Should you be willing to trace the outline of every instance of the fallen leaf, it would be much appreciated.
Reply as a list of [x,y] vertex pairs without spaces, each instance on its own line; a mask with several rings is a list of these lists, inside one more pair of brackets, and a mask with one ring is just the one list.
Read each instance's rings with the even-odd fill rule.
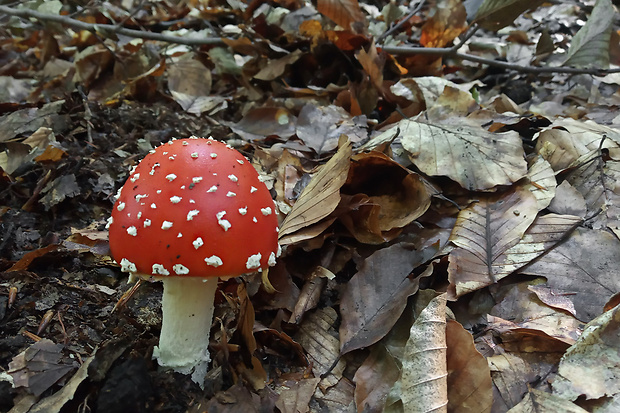
[[276,407],[283,413],[307,413],[310,409],[309,405],[311,399],[314,394],[320,379],[318,378],[311,378],[283,384],[275,390],[279,393],[279,397],[276,403]]
[[365,17],[361,10],[357,0],[318,0],[317,5],[317,10],[322,14],[329,18],[346,30],[350,30],[353,23],[364,22]]
[[605,231],[577,228],[568,239],[522,270],[521,273],[541,276],[547,278],[547,285],[562,294],[573,302],[577,317],[580,321],[587,322],[601,314],[607,301],[620,290],[620,281],[616,270],[620,265],[619,259],[620,241],[613,235]]
[[380,135],[377,139],[384,135],[392,136],[399,129],[403,147],[407,152],[411,160],[423,173],[433,176],[447,176],[470,190],[478,190],[489,189],[498,185],[508,185],[526,176],[527,168],[523,155],[521,140],[516,132],[510,132],[498,134],[489,132],[478,126],[463,119],[453,120],[456,125],[446,123],[438,125],[405,119]]
[[616,306],[588,323],[585,327],[584,331],[575,344],[568,349],[560,361],[558,375],[552,384],[554,394],[572,401],[583,395],[587,399],[597,399],[603,397],[611,397],[620,393],[620,341],[617,336],[620,332],[620,306]]
[[401,398],[405,412],[439,411],[446,408],[448,401],[446,351],[446,293],[437,296],[430,301],[411,327],[409,340],[407,342],[403,356],[400,381]]
[[545,411],[552,412],[575,413],[587,413],[587,410],[583,409],[571,402],[552,394],[531,387],[521,402],[509,410],[508,413],[529,413]]
[[394,325],[405,308],[407,301],[407,297],[415,293],[418,289],[420,276],[412,280],[408,276],[416,268],[433,257],[437,251],[438,245],[418,251],[413,250],[411,246],[406,244],[396,244],[379,250],[366,259],[360,266],[358,271],[349,281],[341,298],[340,307],[342,318],[342,323],[340,327],[340,352],[344,354],[353,350],[369,346],[382,339]]
[[563,65],[567,66],[582,67],[592,67],[605,68],[609,67],[610,59],[609,49],[615,10],[611,0],[597,0],[586,23],[573,37]]
[[[310,182],[304,189],[280,227],[279,242],[282,245],[290,244],[296,232],[304,228],[317,223],[326,217],[335,210],[340,200],[340,189],[346,180],[350,164],[350,159],[352,151],[351,143],[347,141],[341,146],[337,152],[312,178]],[[295,237],[296,242],[307,238],[305,237]]]

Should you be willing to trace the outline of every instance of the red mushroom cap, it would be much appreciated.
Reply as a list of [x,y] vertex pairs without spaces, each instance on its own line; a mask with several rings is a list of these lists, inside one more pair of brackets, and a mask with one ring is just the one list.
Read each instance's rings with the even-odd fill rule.
[[279,248],[277,241],[278,224],[273,201],[267,188],[259,179],[258,173],[243,155],[221,142],[211,139],[191,138],[170,141],[148,154],[131,173],[114,206],[109,227],[109,237],[112,256],[120,263],[124,271],[155,276],[177,275],[207,277],[234,276],[258,270],[274,264]]

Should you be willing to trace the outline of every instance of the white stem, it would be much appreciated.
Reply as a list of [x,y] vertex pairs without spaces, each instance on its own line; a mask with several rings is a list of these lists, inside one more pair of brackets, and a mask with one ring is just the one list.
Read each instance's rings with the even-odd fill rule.
[[212,323],[214,299],[218,281],[217,277],[209,278],[205,280],[194,277],[162,277],[163,285],[162,311],[163,315],[159,346],[154,348],[153,356],[157,359],[160,366],[169,367],[178,372],[188,375],[193,369],[192,379],[202,386],[210,359],[208,349],[210,329]]

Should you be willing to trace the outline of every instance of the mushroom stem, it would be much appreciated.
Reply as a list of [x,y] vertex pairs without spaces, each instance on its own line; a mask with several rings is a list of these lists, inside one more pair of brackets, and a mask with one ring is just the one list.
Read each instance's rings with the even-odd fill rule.
[[218,281],[217,277],[204,279],[191,277],[162,277],[163,285],[162,311],[163,315],[159,346],[154,348],[153,357],[158,359],[158,364],[163,367],[169,367],[178,372],[188,374],[193,370],[192,379],[202,387],[210,359],[208,348],[210,331],[213,315],[213,304]]

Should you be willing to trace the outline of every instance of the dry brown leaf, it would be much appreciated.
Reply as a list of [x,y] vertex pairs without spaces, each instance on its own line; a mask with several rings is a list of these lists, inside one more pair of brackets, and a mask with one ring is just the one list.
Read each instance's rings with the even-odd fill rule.
[[339,341],[334,326],[338,317],[336,312],[331,306],[317,310],[313,313],[308,314],[300,326],[299,332],[295,335],[295,339],[306,351],[312,366],[312,371],[315,377],[321,377],[324,373],[330,372],[327,376],[321,380],[320,387],[326,389],[334,385],[342,378],[342,374],[346,366],[346,362],[340,357],[339,346]]
[[178,61],[173,64],[168,65],[166,70],[168,74],[168,88],[174,100],[187,112],[199,115],[203,113],[213,114],[216,111],[225,107],[225,98],[221,96],[211,96],[212,79],[210,70],[197,60],[194,59],[190,53]]
[[276,403],[276,407],[283,413],[308,413],[310,401],[315,391],[320,380],[319,378],[310,378],[296,381],[288,382],[277,388],[276,390],[280,395]]
[[[504,252],[493,262],[491,267],[498,280],[523,267],[551,248],[560,241],[582,221],[578,216],[549,214],[537,218],[528,229],[522,239],[515,245]],[[491,284],[487,274],[488,268],[478,257],[471,252],[459,248],[450,253],[449,278],[455,289],[449,291],[456,297]],[[465,262],[467,266],[463,267]]]
[[369,47],[368,53],[363,48],[356,54],[356,58],[362,66],[364,70],[369,77],[371,82],[377,90],[382,90],[383,86],[383,68],[385,63],[384,59],[380,59],[375,46],[373,42]]
[[522,400],[523,396],[528,390],[528,383],[535,382],[537,372],[533,370],[532,366],[517,355],[507,352],[487,358],[491,372],[493,383],[495,388],[494,399],[494,411],[506,411],[518,404]]
[[410,336],[405,347],[402,363],[401,377],[399,381],[404,412],[443,412],[447,411],[448,399],[446,353],[446,293],[434,297],[415,321],[410,330]]
[[356,383],[355,396],[357,411],[361,411],[369,413],[381,413],[385,404],[387,395],[394,382],[399,378],[400,372],[400,367],[394,358],[383,345],[372,346],[371,354],[357,370],[354,377],[354,382]]
[[521,273],[541,276],[547,278],[547,285],[565,296],[573,302],[578,319],[586,323],[601,314],[605,305],[610,298],[620,290],[620,281],[617,270],[620,266],[620,241],[613,235],[606,231],[577,228],[568,239],[524,269]]
[[508,411],[507,413],[524,413],[547,412],[580,413],[587,413],[587,410],[580,407],[569,401],[552,394],[532,388],[531,387],[521,402]]
[[458,0],[441,0],[437,2],[437,7],[433,14],[422,27],[420,42],[424,47],[444,47],[448,45],[462,33],[467,29],[467,21],[466,23],[467,14],[462,2]]
[[501,256],[510,248],[514,246],[522,239],[525,232],[535,219],[538,211],[537,201],[533,194],[526,189],[519,187],[513,191],[499,196],[489,196],[481,199],[459,213],[450,241],[459,248],[451,252],[449,274],[451,283],[456,285],[456,296],[496,282],[510,273],[497,263]]
[[408,153],[411,160],[423,173],[433,176],[447,176],[460,184],[466,189],[475,190],[489,189],[499,185],[508,185],[524,177],[527,172],[526,162],[523,158],[523,150],[520,136],[514,131],[499,134],[489,132],[466,118],[447,119],[441,124],[424,123],[408,119],[403,120],[377,137],[379,140],[383,135],[392,136],[399,130],[403,147]]
[[319,222],[335,210],[340,200],[340,189],[346,180],[350,164],[352,149],[352,144],[348,141],[341,146],[337,152],[313,177],[301,194],[280,227],[279,242],[282,245],[290,244],[294,241],[298,242],[312,237],[300,236],[294,237],[296,232]]
[[319,12],[332,20],[343,28],[347,30],[351,29],[351,24],[356,23],[360,23],[364,21],[365,17],[360,8],[357,0],[318,0],[317,5],[317,9]]
[[379,152],[357,154],[352,157],[352,164],[346,184],[342,188],[342,201],[339,207],[339,219],[357,240],[364,243],[379,244],[392,239],[400,233],[400,229],[408,225],[421,216],[430,207],[430,196],[428,188],[418,174],[412,173],[387,156]]
[[573,346],[566,351],[559,365],[558,375],[552,384],[554,394],[569,400],[575,400],[582,395],[587,399],[596,399],[604,397],[611,397],[620,393],[620,341],[618,337],[620,333],[620,305],[614,308],[604,313],[587,324],[582,335]]
[[292,136],[295,132],[296,117],[290,113],[287,109],[275,107],[263,107],[253,109],[247,112],[239,122],[235,124],[227,124],[231,129],[243,139],[250,141],[256,140],[261,141],[265,139],[265,137],[273,135],[285,138]]
[[296,62],[303,54],[302,50],[296,49],[295,51],[280,58],[276,59],[270,60],[266,66],[253,76],[256,79],[266,81],[270,81],[275,79],[281,76],[285,71],[287,66]]
[[438,245],[419,251],[414,250],[409,244],[395,244],[386,248],[379,250],[366,259],[360,266],[358,271],[349,281],[346,288],[341,297],[340,308],[342,319],[340,330],[340,345],[342,354],[357,349],[370,346],[383,338],[394,325],[407,304],[407,297],[415,293],[419,285],[419,278],[409,279],[408,275],[416,268],[433,257],[438,249]]
[[489,368],[487,361],[475,348],[472,335],[460,324],[453,320],[448,320],[446,327],[447,359],[448,376],[447,380],[448,392],[448,411],[456,413],[465,413],[476,412],[483,413],[491,411],[493,399],[492,384]]

